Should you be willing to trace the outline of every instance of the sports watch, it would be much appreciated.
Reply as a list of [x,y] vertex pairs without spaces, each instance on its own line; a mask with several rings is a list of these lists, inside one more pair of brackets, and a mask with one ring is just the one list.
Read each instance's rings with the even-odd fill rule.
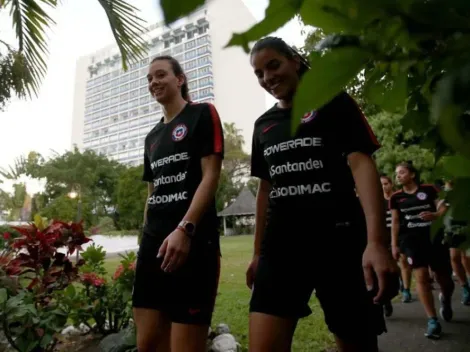
[[183,220],[179,223],[177,228],[183,231],[188,237],[192,238],[194,237],[195,229],[195,224],[191,223],[193,222]]

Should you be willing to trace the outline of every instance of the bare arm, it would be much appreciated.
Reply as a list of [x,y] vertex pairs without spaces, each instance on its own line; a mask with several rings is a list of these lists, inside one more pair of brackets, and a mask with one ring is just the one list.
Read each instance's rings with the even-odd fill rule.
[[383,200],[382,189],[375,163],[371,157],[361,152],[354,152],[348,155],[349,164],[355,181],[357,192],[363,208],[366,219],[367,229],[368,243],[375,242],[385,244],[386,233],[385,216],[385,211],[383,205]]
[[147,198],[145,202],[144,211],[144,227],[147,222],[147,218],[148,204],[148,199],[152,194],[154,190],[154,186],[152,182],[151,184],[149,181],[148,186],[148,194]]
[[189,208],[184,217],[183,220],[196,224],[198,223],[210,204],[213,200],[217,190],[221,170],[222,160],[221,155],[212,154],[201,159],[202,179],[195,193]]
[[254,255],[259,255],[260,253],[261,245],[266,225],[267,212],[269,196],[269,193],[271,189],[271,185],[268,181],[261,179],[259,185],[256,200],[255,228],[254,241]]
[[437,217],[441,217],[442,216],[447,212],[448,208],[444,200],[440,199],[436,199],[435,201],[436,209],[437,209],[436,214]]
[[392,227],[391,232],[392,230],[392,236],[391,243],[392,247],[398,247],[398,239],[400,227],[399,218],[399,213],[397,209],[393,209],[391,210],[392,218]]

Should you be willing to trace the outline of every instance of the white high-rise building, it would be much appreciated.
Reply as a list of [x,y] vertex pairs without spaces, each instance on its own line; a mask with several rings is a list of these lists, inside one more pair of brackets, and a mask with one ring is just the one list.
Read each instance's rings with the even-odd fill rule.
[[223,49],[233,33],[244,31],[255,23],[255,19],[241,0],[213,0],[189,16],[180,20],[168,27],[161,23],[149,27],[144,35],[149,47],[148,57],[131,65],[126,73],[121,69],[121,59],[117,46],[113,45],[81,58],[77,61],[72,129],[72,144],[82,149],[92,149],[120,162],[135,166],[142,162],[144,139],[146,135],[162,117],[161,106],[151,98],[146,77],[150,60],[158,55],[172,55],[181,63],[187,76],[191,99],[196,102],[211,102],[216,106],[223,122],[235,122],[238,128],[244,129],[245,140],[250,137],[254,120],[266,110],[266,100],[264,91],[259,86],[249,63],[249,57],[240,47]]

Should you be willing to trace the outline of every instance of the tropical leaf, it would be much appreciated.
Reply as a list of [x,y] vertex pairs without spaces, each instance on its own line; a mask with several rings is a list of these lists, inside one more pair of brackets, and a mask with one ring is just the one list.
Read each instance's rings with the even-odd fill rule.
[[144,24],[147,23],[136,14],[140,11],[134,6],[123,0],[98,0],[100,4],[103,8],[108,18],[113,35],[121,53],[123,69],[127,71],[127,63],[143,58],[143,54],[146,53],[146,46],[145,42],[141,37],[145,30]]
[[57,0],[3,0],[1,6],[9,9],[10,14],[18,42],[18,51],[24,53],[26,60],[26,65],[29,70],[32,79],[26,87],[29,94],[33,93],[38,94],[39,84],[46,72],[47,66],[45,61],[45,57],[48,53],[46,40],[45,36],[47,28],[56,23],[53,20],[46,12],[41,5],[45,5],[50,9],[57,7]]

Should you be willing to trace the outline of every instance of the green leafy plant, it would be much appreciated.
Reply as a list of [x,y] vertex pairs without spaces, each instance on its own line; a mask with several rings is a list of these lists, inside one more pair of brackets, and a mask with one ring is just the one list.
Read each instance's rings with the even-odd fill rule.
[[57,341],[57,337],[67,322],[67,313],[55,298],[57,292],[69,287],[78,277],[78,267],[84,263],[80,262],[75,265],[59,249],[64,248],[69,255],[73,254],[81,245],[91,240],[84,235],[81,223],[66,223],[54,221],[47,225],[42,217],[36,216],[34,225],[12,228],[20,234],[15,238],[6,232],[2,236],[7,240],[5,248],[0,252],[0,280],[3,284],[0,290],[0,322],[4,333],[12,348],[21,352],[33,352],[52,351]]
[[118,332],[127,327],[132,316],[131,297],[135,272],[136,254],[132,252],[122,255],[120,264],[111,278],[104,266],[104,261],[106,253],[101,246],[91,245],[81,254],[86,263],[80,268],[80,287],[69,287],[61,294],[60,299],[74,325],[84,324],[92,331],[105,335]]

